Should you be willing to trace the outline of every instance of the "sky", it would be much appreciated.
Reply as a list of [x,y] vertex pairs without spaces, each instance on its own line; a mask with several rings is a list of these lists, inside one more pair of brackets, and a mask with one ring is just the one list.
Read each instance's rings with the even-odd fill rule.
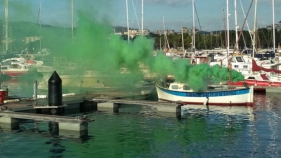
[[[165,29],[179,31],[182,26],[190,28],[193,24],[192,0],[144,0],[143,21],[144,28],[152,31]],[[37,22],[39,9],[41,4],[40,20],[42,24],[54,25],[67,27],[71,27],[71,0],[9,0],[9,21],[26,21]],[[113,26],[127,26],[127,17],[126,0],[74,0],[74,23],[77,23],[77,12],[79,9],[88,10],[89,14],[92,14],[93,18],[97,18],[103,21],[107,21]],[[205,31],[225,30],[225,27],[227,8],[226,4],[227,0],[194,0],[196,9],[195,18],[195,22],[196,28]],[[257,9],[257,23],[258,27],[263,27],[267,25],[272,25],[273,19],[272,4],[272,0],[258,0]],[[252,0],[237,0],[237,13],[238,25],[241,28],[245,20],[243,12],[246,14],[250,8],[248,20],[249,29],[245,23],[244,30],[253,30],[254,18],[254,1],[251,9],[250,6]],[[142,7],[141,0],[128,0],[128,20],[130,28],[141,28]],[[228,0],[229,2],[228,8],[230,16],[229,17],[229,25],[230,29],[235,29],[235,23],[234,0]],[[281,19],[279,15],[281,15],[281,0],[275,0],[274,14],[275,18],[275,23],[278,23]],[[3,9],[4,0],[0,2],[1,11]]]

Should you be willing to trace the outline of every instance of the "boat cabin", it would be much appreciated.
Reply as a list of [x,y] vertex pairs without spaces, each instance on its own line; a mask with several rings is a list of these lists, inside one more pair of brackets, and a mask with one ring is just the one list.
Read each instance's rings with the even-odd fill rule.
[[193,92],[192,88],[191,90],[190,88],[187,84],[175,82],[174,83],[170,83],[169,88],[171,90],[178,91],[182,91]]

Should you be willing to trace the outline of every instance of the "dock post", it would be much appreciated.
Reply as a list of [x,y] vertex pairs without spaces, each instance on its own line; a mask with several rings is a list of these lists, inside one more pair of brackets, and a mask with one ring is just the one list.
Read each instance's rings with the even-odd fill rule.
[[56,106],[59,108],[54,108],[50,109],[50,113],[54,115],[62,115],[64,112],[64,108],[58,106],[62,106],[62,81],[60,77],[59,76],[55,70],[50,78],[49,77],[48,84],[48,106]]
[[120,105],[119,103],[114,103],[113,106],[113,113],[119,113],[119,109]]
[[6,117],[2,116],[4,117],[0,117],[0,126],[1,128],[5,128],[13,130],[15,130],[19,129],[19,121],[20,120],[9,117]]
[[34,102],[34,106],[37,106],[37,93],[38,87],[37,80],[35,80],[34,85],[34,98],[33,96]]
[[177,119],[181,119],[181,108],[182,104],[178,104],[176,107],[176,117]]

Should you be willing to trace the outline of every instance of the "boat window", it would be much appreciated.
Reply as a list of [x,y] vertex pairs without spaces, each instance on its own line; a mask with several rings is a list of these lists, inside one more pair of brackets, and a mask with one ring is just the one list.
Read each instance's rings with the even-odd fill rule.
[[5,67],[1,67],[2,70],[7,70],[9,68]]
[[248,77],[248,79],[255,79],[255,77]]
[[247,65],[243,65],[243,68],[248,68],[248,66]]
[[239,62],[243,62],[243,61],[242,57],[236,57],[236,60]]
[[174,89],[178,89],[178,85],[172,85],[171,88]]
[[184,85],[183,88],[183,90],[190,90],[190,88],[186,85]]
[[238,65],[234,65],[235,69],[236,68],[240,67]]

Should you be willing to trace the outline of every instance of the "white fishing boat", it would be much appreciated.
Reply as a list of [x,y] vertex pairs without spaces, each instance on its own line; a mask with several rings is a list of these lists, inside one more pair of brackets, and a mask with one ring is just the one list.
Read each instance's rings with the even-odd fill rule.
[[29,70],[28,66],[23,64],[19,62],[12,62],[9,64],[1,65],[1,73],[10,77],[19,77],[27,73]]
[[205,105],[203,104],[210,105],[219,105],[223,106],[232,105],[241,105],[245,106],[245,105],[249,106],[253,105],[253,87],[241,87],[233,89],[229,89],[226,87],[221,86],[209,88],[208,90],[204,91],[196,92],[191,89],[188,85],[183,83],[174,82],[166,86],[161,86],[160,83],[156,83],[156,88],[158,96],[158,100],[163,101],[175,102],[183,104],[194,104]]
[[34,60],[34,58],[32,59],[25,58],[21,56],[22,57],[17,57],[5,59],[0,63],[1,65],[1,73],[10,77],[19,77],[27,73],[28,72],[35,70],[38,66],[39,67],[43,66],[43,62],[41,61]]

